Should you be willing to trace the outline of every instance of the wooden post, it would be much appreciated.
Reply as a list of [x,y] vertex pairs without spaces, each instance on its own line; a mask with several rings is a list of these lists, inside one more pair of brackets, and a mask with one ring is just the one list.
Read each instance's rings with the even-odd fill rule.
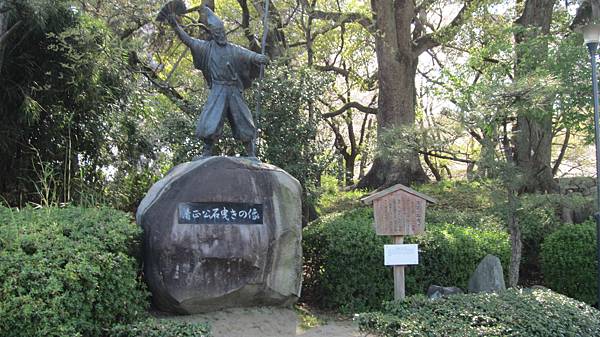
[[[404,266],[393,266],[394,282],[394,300],[403,300],[405,297],[405,283]],[[403,236],[393,236],[394,244],[403,244]]]

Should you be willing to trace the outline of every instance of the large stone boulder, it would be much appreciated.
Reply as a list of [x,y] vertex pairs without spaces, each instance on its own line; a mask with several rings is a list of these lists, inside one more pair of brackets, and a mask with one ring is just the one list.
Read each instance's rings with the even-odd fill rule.
[[503,274],[503,270],[500,259],[493,255],[486,255],[478,265],[476,269],[471,276],[468,283],[468,293],[491,292],[498,292],[506,289]]
[[139,206],[136,217],[144,232],[144,274],[155,304],[160,310],[186,314],[212,311],[228,307],[268,305],[291,305],[300,296],[302,264],[301,239],[301,187],[298,181],[284,171],[274,166],[242,158],[224,157],[208,157],[176,166],[162,179],[153,185]]

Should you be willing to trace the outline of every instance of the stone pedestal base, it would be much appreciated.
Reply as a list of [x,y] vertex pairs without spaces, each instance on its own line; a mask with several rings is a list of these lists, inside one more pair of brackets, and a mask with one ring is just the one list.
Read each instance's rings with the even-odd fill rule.
[[228,307],[275,305],[291,305],[300,296],[302,263],[301,242],[301,187],[297,180],[284,171],[271,165],[254,162],[243,158],[221,157],[209,157],[178,165],[152,187],[140,205],[136,217],[138,223],[144,229],[144,267],[145,277],[155,304],[161,310],[186,314],[212,311]]

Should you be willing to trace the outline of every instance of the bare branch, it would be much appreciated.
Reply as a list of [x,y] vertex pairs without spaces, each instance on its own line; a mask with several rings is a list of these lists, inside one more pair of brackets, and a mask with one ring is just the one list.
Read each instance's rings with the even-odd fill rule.
[[367,29],[371,29],[373,23],[371,19],[359,13],[350,13],[332,12],[328,12],[316,10],[309,13],[310,16],[316,19],[325,20],[329,20],[333,21],[337,24],[340,25],[344,23],[358,23]]
[[178,67],[180,63],[187,53],[189,49],[185,48],[183,52],[180,55],[178,59],[172,68],[167,77],[166,80],[167,83],[171,81],[170,80],[172,76]]
[[309,16],[314,19],[335,21],[335,27],[336,27],[345,23],[357,23],[361,25],[365,28],[369,30],[373,29],[373,23],[372,19],[367,17],[360,13],[356,13],[352,12],[348,13],[338,12],[330,12],[318,10],[314,10],[314,6],[310,5],[307,0],[299,0],[300,2],[307,11]]
[[434,151],[425,151],[419,150],[419,153],[425,155],[431,156],[437,158],[450,160],[458,162],[467,163],[471,164],[472,163],[476,163],[476,161],[468,159],[460,158],[457,157],[453,155],[445,155],[437,153]]
[[371,107],[365,106],[357,102],[351,101],[353,102],[348,102],[343,105],[342,107],[335,111],[328,113],[322,114],[322,117],[325,119],[337,116],[352,108],[356,109],[364,113],[373,114],[377,114],[377,109]]
[[571,132],[569,127],[566,130],[565,137],[560,150],[559,155],[555,162],[553,167],[552,168],[552,175],[555,176],[558,172],[558,170],[563,160],[567,150],[569,144]]
[[314,68],[318,70],[327,72],[330,71],[343,76],[348,76],[350,72],[350,70],[337,67],[333,65],[315,65]]
[[2,47],[10,35],[14,34],[17,29],[24,23],[22,22],[24,21],[20,20],[13,25],[3,34],[0,37],[0,47]]
[[289,44],[289,48],[292,48],[305,45],[307,44],[307,41],[301,41],[297,42]]
[[435,0],[425,0],[423,1],[415,7],[415,15],[424,10],[428,10],[435,2]]
[[174,88],[161,80],[156,72],[152,68],[141,61],[135,52],[131,52],[129,55],[129,65],[136,71],[142,74],[152,83],[155,88],[183,111],[189,113],[197,113],[197,112],[193,105],[187,100]]
[[120,33],[119,36],[121,40],[124,40],[131,36],[134,33],[145,25],[150,22],[148,19],[143,19],[137,18],[139,19],[135,21],[135,26],[129,28]]
[[415,40],[415,45],[413,49],[414,52],[417,56],[430,49],[439,46],[440,42],[436,35],[443,35],[444,31],[448,31],[456,28],[463,24],[467,18],[469,8],[473,0],[466,0],[465,3],[459,12],[449,24],[441,29],[435,32],[429,33]]
[[442,177],[439,171],[435,165],[433,163],[429,157],[429,155],[427,151],[423,151],[423,158],[425,162],[431,171],[435,178],[438,182],[442,180]]

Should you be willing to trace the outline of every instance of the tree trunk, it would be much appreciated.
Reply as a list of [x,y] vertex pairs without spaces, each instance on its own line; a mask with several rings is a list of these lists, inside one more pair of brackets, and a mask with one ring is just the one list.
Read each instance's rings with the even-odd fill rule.
[[[395,1],[381,0],[372,0],[371,4],[375,19],[376,30],[375,35],[379,85],[377,121],[378,119],[378,138],[386,131],[397,127],[414,125],[415,119],[415,81],[418,56],[412,50],[411,26],[414,15],[414,2],[410,0],[399,0]],[[357,188],[378,188],[400,183],[408,185],[429,180],[421,165],[418,154],[415,150],[411,150],[402,158],[387,158],[380,156],[376,157],[370,170],[358,184]]]
[[522,253],[522,237],[519,223],[515,213],[517,208],[517,197],[516,192],[513,188],[508,188],[508,208],[507,215],[511,246],[511,254],[509,268],[509,287],[516,287],[519,280],[519,272]]
[[356,155],[350,155],[345,157],[345,186],[352,186],[354,183],[354,169],[355,165]]
[[553,178],[551,162],[552,130],[552,125],[551,116],[545,117],[541,119],[521,115],[517,117],[517,129],[515,143],[515,162],[525,176],[520,192],[552,192],[557,189],[557,185]]
[[438,182],[442,181],[442,177],[439,171],[439,170],[431,160],[429,157],[429,156],[426,152],[423,156],[425,162],[430,170],[434,176],[437,182]]
[[0,74],[1,72],[4,58],[6,42],[5,43],[7,36],[4,35],[7,34],[8,28],[8,15],[5,11],[4,13],[0,13]]
[[[556,184],[553,179],[551,160],[552,132],[552,109],[551,98],[548,98],[547,103],[536,111],[530,111],[526,108],[519,112],[515,129],[515,163],[525,176],[520,192],[551,192],[556,190]],[[526,0],[522,15],[516,20],[515,25],[519,26],[515,33],[516,53],[515,80],[519,80],[527,77],[534,71],[536,67],[545,65],[548,52],[547,42],[537,39],[541,36],[549,34],[554,2],[553,0]],[[523,106],[530,106],[524,102]]]

